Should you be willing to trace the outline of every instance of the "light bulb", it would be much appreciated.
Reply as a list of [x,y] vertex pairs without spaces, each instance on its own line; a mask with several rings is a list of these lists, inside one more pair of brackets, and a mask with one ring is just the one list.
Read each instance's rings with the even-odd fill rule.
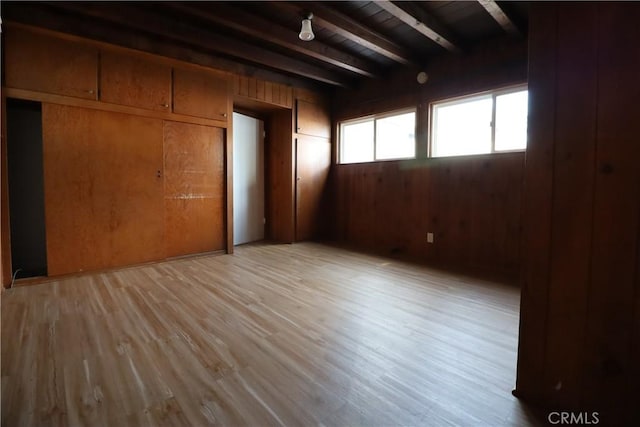
[[299,34],[299,38],[304,41],[310,41],[314,39],[314,34],[312,30],[311,21],[310,19],[303,19],[302,22],[301,30]]

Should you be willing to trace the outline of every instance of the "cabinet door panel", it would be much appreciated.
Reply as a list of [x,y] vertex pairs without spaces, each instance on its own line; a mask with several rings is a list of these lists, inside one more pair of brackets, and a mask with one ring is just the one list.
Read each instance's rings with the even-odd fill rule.
[[166,121],[164,125],[165,213],[166,252],[168,257],[225,249],[224,217],[225,207],[224,182],[224,131],[218,128],[182,123]]
[[158,173],[162,168],[162,121],[123,114],[48,104],[43,104],[43,138],[45,181],[45,209],[49,274],[54,275],[133,264],[164,258],[164,236],[163,182]]
[[210,73],[190,70],[174,69],[174,113],[219,120],[227,120],[229,91],[228,80],[224,74]]
[[103,52],[101,60],[101,92],[100,99],[105,102],[159,111],[170,111],[171,99],[171,67],[142,59],[110,52]]
[[88,99],[96,99],[97,87],[98,54],[97,49],[71,41],[62,40],[17,28],[10,28],[5,34],[5,83],[7,87],[31,90]]
[[321,105],[301,100],[297,100],[297,133],[325,138],[330,138],[331,126],[329,114],[327,108]]
[[297,138],[296,147],[296,240],[299,241],[311,239],[317,237],[320,230],[322,221],[326,220],[322,215],[322,201],[328,177],[331,161],[331,145],[329,139],[302,136]]

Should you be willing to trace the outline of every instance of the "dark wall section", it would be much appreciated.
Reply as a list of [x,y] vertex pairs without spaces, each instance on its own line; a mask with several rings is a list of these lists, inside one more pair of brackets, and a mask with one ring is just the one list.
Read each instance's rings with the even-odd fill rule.
[[12,271],[21,270],[16,276],[17,278],[47,275],[43,167],[42,122],[41,103],[9,99],[7,103],[7,148],[11,239]]

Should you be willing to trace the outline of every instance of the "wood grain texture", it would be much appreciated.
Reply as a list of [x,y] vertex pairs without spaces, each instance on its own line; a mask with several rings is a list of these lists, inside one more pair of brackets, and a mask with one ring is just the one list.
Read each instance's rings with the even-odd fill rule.
[[555,5],[550,3],[539,5],[531,10],[530,23],[536,30],[530,34],[529,89],[529,124],[524,180],[522,220],[523,228],[521,244],[522,256],[522,267],[520,277],[523,304],[521,308],[520,326],[521,336],[519,343],[517,393],[526,393],[530,399],[542,401],[543,393],[544,356],[546,344],[546,309],[550,271],[550,253],[553,186],[554,140],[556,113],[556,81],[557,58],[555,54],[557,38],[557,11]]
[[296,133],[301,134],[324,138],[329,138],[331,135],[331,123],[329,109],[327,106],[298,99],[296,102]]
[[224,128],[228,126],[226,119],[222,120],[214,120],[178,114],[167,111],[154,111],[141,108],[102,102],[94,100],[89,100],[28,90],[8,88],[3,92],[8,97],[69,106],[121,113],[138,116],[190,123]]
[[292,243],[295,238],[295,216],[294,151],[294,145],[292,139],[293,118],[291,109],[273,112],[267,123],[268,127],[266,142],[266,177],[268,184],[265,190],[266,204],[265,208],[267,216],[266,232],[267,238],[284,243]]
[[[339,241],[388,254],[400,254],[435,264],[504,275],[510,277],[517,277],[519,267],[520,211],[524,157],[523,152],[493,155],[422,160],[407,162],[385,162],[345,165],[337,165],[332,172],[336,201],[333,223],[334,236]],[[426,232],[434,232],[434,244],[427,244]]]
[[164,258],[164,234],[163,183],[157,172],[162,170],[162,121],[106,112],[47,104],[43,104],[43,138],[45,185],[45,209],[47,240],[48,272],[53,276],[61,274],[119,266]]
[[228,98],[230,94],[227,75],[220,73],[206,72],[176,68],[173,72],[173,110],[175,113],[204,118],[226,121],[230,113],[227,110]]
[[[604,3],[566,4],[532,6],[531,36],[532,40],[531,62],[539,72],[530,73],[533,109],[529,124],[535,135],[532,163],[527,152],[527,172],[528,184],[551,194],[541,198],[537,190],[526,193],[526,207],[539,200],[543,205],[541,218],[537,222],[530,216],[523,242],[527,250],[527,287],[522,294],[522,310],[521,337],[518,388],[520,395],[550,407],[567,408],[577,411],[598,411],[602,425],[637,425],[640,421],[638,403],[640,376],[638,357],[640,334],[638,327],[640,204],[638,193],[639,172],[632,159],[640,155],[638,143],[637,73],[640,68],[640,50],[636,47],[624,49],[624,40],[638,38],[637,21],[640,17],[640,5],[633,3]],[[544,347],[542,370],[539,361],[541,340]],[[532,237],[538,233],[545,235],[550,228],[550,237]],[[546,39],[546,49],[537,43]],[[538,267],[543,274],[531,274]],[[545,217],[551,205],[551,218]]]
[[316,244],[305,243],[294,245],[253,245],[237,247],[234,255],[207,256],[76,277],[8,290],[2,295],[2,424],[14,426],[43,425],[261,425],[382,425],[467,425],[518,426],[537,425],[524,406],[509,394],[514,381],[519,293],[516,288]]
[[2,128],[1,132],[0,149],[0,245],[1,250],[0,259],[1,269],[0,274],[0,278],[2,285],[0,289],[4,290],[4,288],[10,286],[12,275],[12,267],[11,248],[10,229],[8,185],[7,150],[6,103],[6,98],[3,90],[1,101],[1,108],[0,114],[1,116],[0,125]]
[[268,104],[288,108],[293,108],[293,88],[284,84],[268,81],[254,77],[239,75],[237,74],[233,76],[233,97],[241,100],[244,98],[255,100]]
[[224,249],[225,245],[224,219],[225,215],[224,133],[222,129],[189,124],[164,121],[164,184],[166,256],[170,257]]
[[53,38],[20,28],[10,27],[3,35],[6,48],[4,59],[4,84],[8,87],[33,90],[74,97],[97,100],[98,88],[97,80],[98,72],[98,52],[96,48],[81,43]]
[[[597,113],[597,8],[595,4],[575,6],[566,4],[558,7],[558,40],[557,51],[558,59],[555,138],[553,179],[554,180],[550,255],[551,259],[550,270],[547,340],[544,376],[544,387],[558,404],[568,407],[577,407],[580,403],[581,373],[584,353],[584,326],[587,319],[587,303],[592,236],[595,151],[596,143],[595,136]],[[567,331],[574,331],[570,336]]]
[[135,56],[125,55],[104,50],[101,54],[100,85],[100,100],[104,102],[130,106],[159,111],[171,111],[172,100],[171,95],[171,67]]
[[326,220],[328,210],[325,196],[328,191],[327,183],[331,164],[331,142],[327,139],[299,135],[296,139],[296,228],[295,238],[297,242],[318,238],[323,224]]
[[[629,343],[640,341],[640,331],[633,329],[634,296],[639,290],[635,278],[640,268],[638,261],[640,224],[640,170],[634,162],[640,152],[636,142],[640,131],[637,102],[640,96],[640,86],[635,83],[640,67],[640,46],[635,44],[625,49],[625,40],[640,40],[640,28],[636,25],[619,25],[620,18],[628,14],[627,22],[640,17],[640,5],[630,9],[621,4],[597,8],[598,24],[598,105],[595,135],[597,143],[595,168],[593,235],[593,244],[591,270],[585,347],[593,350],[586,354],[582,375],[583,405],[594,408],[601,407],[616,408],[619,397],[614,393],[601,394],[601,390],[619,390],[628,396],[640,397],[637,385],[640,375],[632,375],[640,359],[629,350]],[[632,398],[628,398],[625,413],[638,408]],[[622,425],[624,418],[609,420]],[[636,421],[640,422],[639,410]]]

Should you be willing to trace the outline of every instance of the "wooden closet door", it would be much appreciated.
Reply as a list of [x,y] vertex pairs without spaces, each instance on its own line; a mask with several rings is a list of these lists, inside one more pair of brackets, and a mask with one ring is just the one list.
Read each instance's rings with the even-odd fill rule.
[[101,56],[101,70],[100,77],[101,87],[100,100],[104,102],[142,108],[152,110],[167,112],[171,112],[171,67],[142,58],[110,52],[103,52]]
[[328,178],[331,161],[331,145],[328,139],[306,136],[299,136],[296,141],[296,241],[308,240],[316,237],[321,228],[321,223],[327,219],[322,216],[322,200]]
[[220,250],[225,248],[224,214],[225,210],[224,147],[224,130],[219,128],[183,123],[164,121],[165,213],[166,253],[168,257]]
[[221,73],[200,71],[181,69],[174,69],[174,103],[173,108],[175,113],[217,120],[227,121],[228,115],[229,86],[227,76]]
[[54,275],[133,264],[164,258],[164,223],[162,165],[162,121],[123,114],[43,103],[43,140],[45,183],[45,207],[48,267],[49,275]]
[[297,100],[296,131],[297,133],[325,138],[330,138],[331,130],[331,126],[330,117],[328,112],[328,108],[322,105],[301,100]]
[[15,27],[10,27],[3,36],[5,37],[5,83],[7,87],[16,88],[89,99],[97,100],[98,52],[96,48],[76,42],[58,39],[50,36]]

